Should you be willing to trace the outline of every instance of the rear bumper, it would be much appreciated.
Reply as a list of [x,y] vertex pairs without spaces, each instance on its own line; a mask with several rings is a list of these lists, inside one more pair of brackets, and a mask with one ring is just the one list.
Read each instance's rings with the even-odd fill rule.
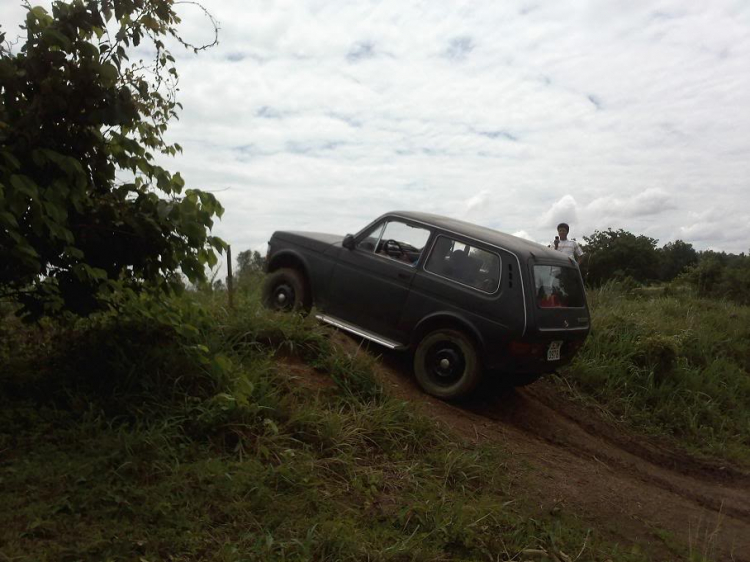
[[[559,333],[554,335],[548,334],[535,340],[530,340],[510,342],[486,351],[483,363],[486,369],[512,373],[535,374],[541,374],[550,373],[570,363],[584,344],[586,333],[576,337],[564,337]],[[553,342],[560,342],[559,358],[555,358],[555,353],[549,349]]]

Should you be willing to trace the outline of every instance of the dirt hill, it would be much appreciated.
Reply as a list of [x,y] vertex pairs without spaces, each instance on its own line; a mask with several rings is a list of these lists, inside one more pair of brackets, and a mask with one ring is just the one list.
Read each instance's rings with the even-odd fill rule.
[[[735,561],[750,561],[750,472],[732,466],[697,459],[649,438],[632,434],[624,426],[607,420],[596,412],[572,402],[552,381],[542,380],[524,388],[507,390],[491,390],[472,400],[461,404],[450,404],[425,395],[414,384],[404,357],[394,354],[379,355],[382,349],[365,350],[366,345],[339,334],[335,341],[349,353],[373,353],[381,357],[375,372],[391,394],[415,403],[424,412],[472,442],[500,442],[512,457],[510,465],[527,487],[521,492],[539,505],[539,511],[570,510],[585,520],[600,532],[621,543],[643,545],[652,556],[670,560],[669,543],[687,545],[697,559],[710,558]],[[321,377],[309,369],[310,378]]]

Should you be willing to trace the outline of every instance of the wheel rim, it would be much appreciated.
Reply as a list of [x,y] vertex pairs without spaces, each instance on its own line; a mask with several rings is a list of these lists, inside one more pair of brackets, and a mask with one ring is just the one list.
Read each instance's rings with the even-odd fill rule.
[[276,286],[272,294],[271,303],[274,308],[278,310],[285,310],[290,309],[294,306],[295,298],[295,293],[293,287],[285,282]]
[[464,354],[460,346],[453,342],[449,341],[441,341],[431,346],[425,357],[425,363],[426,371],[433,382],[441,386],[451,386],[460,380],[464,374],[466,367],[466,362]]

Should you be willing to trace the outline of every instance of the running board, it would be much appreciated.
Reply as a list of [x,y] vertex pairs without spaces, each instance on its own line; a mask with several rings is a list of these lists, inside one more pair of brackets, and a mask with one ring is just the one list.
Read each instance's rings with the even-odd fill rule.
[[387,347],[391,349],[404,349],[407,347],[402,344],[388,339],[333,317],[321,314],[317,314],[315,318],[321,321],[353,334]]

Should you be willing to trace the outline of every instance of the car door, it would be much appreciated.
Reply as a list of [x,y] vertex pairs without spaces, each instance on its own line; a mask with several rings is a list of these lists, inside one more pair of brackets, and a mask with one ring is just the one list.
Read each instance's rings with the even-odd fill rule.
[[330,315],[380,336],[388,338],[398,343],[405,342],[405,335],[399,328],[399,320],[418,264],[431,232],[423,226],[394,217],[385,219],[358,236],[352,249],[343,248],[334,267],[327,293],[327,311]]

